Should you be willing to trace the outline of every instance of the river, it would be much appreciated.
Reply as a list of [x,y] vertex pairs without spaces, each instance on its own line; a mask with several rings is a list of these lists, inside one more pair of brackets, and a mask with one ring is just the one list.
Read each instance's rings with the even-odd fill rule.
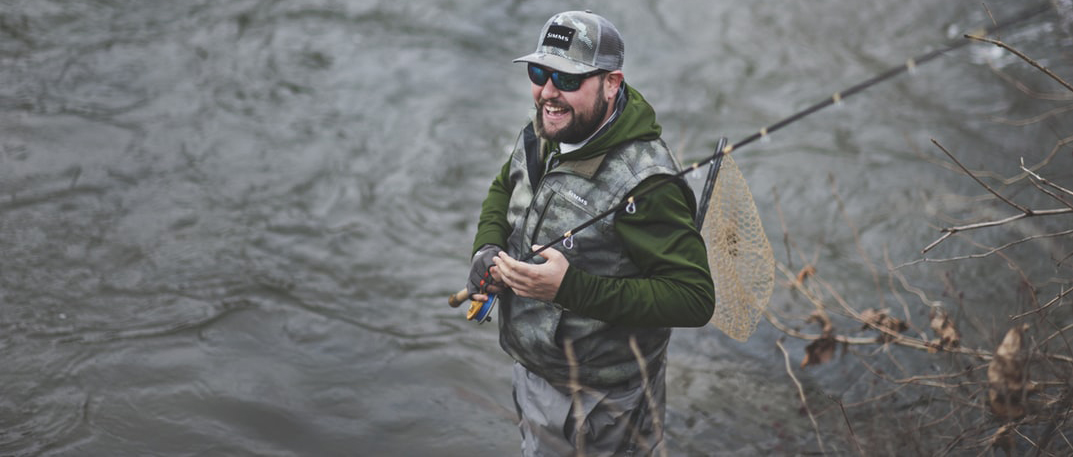
[[[474,326],[444,300],[464,285],[479,205],[531,105],[524,69],[510,59],[531,52],[541,25],[552,13],[577,7],[567,1],[268,0],[0,0],[0,455],[502,456],[518,454],[508,357],[499,349],[494,325]],[[971,179],[934,163],[945,158],[929,140],[937,139],[974,168],[1015,175],[1019,156],[1038,161],[1073,127],[1069,114],[1022,126],[993,120],[1028,118],[1065,105],[1061,101],[1033,99],[999,77],[994,68],[1051,91],[1058,91],[1019,59],[991,45],[973,44],[795,124],[734,155],[753,191],[777,258],[797,269],[810,262],[851,300],[876,300],[876,287],[831,191],[835,187],[872,263],[915,261],[952,214],[972,205],[957,197],[985,194]],[[593,1],[586,6],[614,21],[626,38],[626,78],[656,107],[666,140],[686,163],[706,157],[722,135],[734,142],[794,112],[991,20],[983,4],[972,1]],[[713,328],[676,330],[669,353],[667,434],[672,455],[780,455],[814,448],[815,440],[775,342],[781,334],[764,321],[748,343],[735,342]],[[915,285],[938,297],[952,274],[981,314],[1005,315],[1003,297],[1018,296],[1012,273],[992,263],[918,264],[903,270]],[[1072,77],[1070,24],[1052,11],[1008,30],[1002,37],[1068,78]],[[841,360],[795,372],[812,392],[840,392],[863,374],[852,362]],[[808,305],[780,285],[770,306],[786,313],[808,314]],[[986,3],[997,19],[1014,15],[1025,5],[1011,1]],[[788,258],[777,208],[804,257]],[[1068,184],[1071,157],[1067,146],[1051,168]],[[796,366],[806,342],[786,340]],[[934,254],[957,255],[966,245],[950,244]],[[1054,267],[1043,259],[1029,268]]]

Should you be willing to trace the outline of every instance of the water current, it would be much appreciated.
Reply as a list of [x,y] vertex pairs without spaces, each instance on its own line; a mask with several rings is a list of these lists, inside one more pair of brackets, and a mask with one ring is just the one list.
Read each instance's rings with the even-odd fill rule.
[[[991,20],[1015,14],[1030,2],[820,0],[816,1],[536,1],[148,0],[0,0],[0,455],[515,456],[519,443],[510,391],[510,360],[498,347],[495,325],[475,326],[444,301],[464,284],[479,205],[531,105],[525,74],[511,59],[531,51],[541,24],[555,11],[588,7],[614,21],[626,37],[626,79],[656,107],[666,140],[686,163],[706,157],[721,135],[735,141],[816,101]],[[974,168],[1015,175],[1020,157],[1039,162],[1073,126],[1069,115],[1021,126],[994,119],[1026,119],[1070,103],[1030,97],[1000,76],[1007,73],[1041,90],[1059,91],[1021,60],[991,45],[974,44],[794,125],[734,155],[748,179],[779,260],[797,268],[811,262],[852,301],[881,298],[831,190],[835,188],[871,262],[911,263],[953,214],[985,192],[968,178],[935,163],[945,158],[929,141],[940,140]],[[737,343],[713,328],[676,330],[669,353],[667,434],[672,455],[789,455],[815,445],[775,341],[781,335],[764,321],[749,343]],[[993,263],[914,265],[903,270],[915,285],[938,297],[953,274],[982,315],[999,314],[1018,295],[1011,272]],[[1007,31],[1001,37],[1072,80],[1070,23],[1052,11]],[[811,392],[839,392],[862,374],[851,362],[838,361],[797,373]],[[780,286],[771,307],[805,315],[809,306]],[[1071,181],[1069,147],[1056,155],[1053,179]],[[804,258],[785,254],[782,220]],[[785,341],[796,365],[806,342]],[[952,255],[965,245],[954,245],[935,254]],[[1051,268],[1054,263],[1041,259],[1028,267]]]

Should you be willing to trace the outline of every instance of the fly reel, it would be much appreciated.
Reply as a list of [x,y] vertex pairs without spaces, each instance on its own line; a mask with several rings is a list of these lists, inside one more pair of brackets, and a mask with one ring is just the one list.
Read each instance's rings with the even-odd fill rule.
[[[474,300],[470,302],[470,307],[466,314],[467,320],[475,321],[479,324],[491,321],[491,315],[497,301],[497,294],[488,294],[488,299],[483,302]],[[469,298],[469,293],[465,288],[448,297],[448,304],[453,308],[460,306],[463,302]]]
[[479,325],[491,321],[491,314],[497,302],[497,294],[488,294],[488,298],[485,302],[471,301],[470,307],[466,316],[468,320],[476,321]]

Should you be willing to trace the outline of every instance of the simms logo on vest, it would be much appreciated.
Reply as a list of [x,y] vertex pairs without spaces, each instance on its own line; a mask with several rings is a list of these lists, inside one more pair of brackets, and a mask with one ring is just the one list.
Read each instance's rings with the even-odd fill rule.
[[568,196],[569,196],[575,200],[583,206],[588,206],[588,201],[575,193],[572,189],[567,191]]
[[557,25],[550,25],[541,45],[554,47],[566,50],[569,50],[571,44],[575,33],[574,29],[568,27]]

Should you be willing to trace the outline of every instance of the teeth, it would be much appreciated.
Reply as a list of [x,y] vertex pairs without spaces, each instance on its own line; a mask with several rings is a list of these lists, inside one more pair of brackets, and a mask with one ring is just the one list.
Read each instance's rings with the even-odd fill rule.
[[566,109],[565,108],[549,106],[545,106],[545,109],[550,113],[561,113],[566,111]]

